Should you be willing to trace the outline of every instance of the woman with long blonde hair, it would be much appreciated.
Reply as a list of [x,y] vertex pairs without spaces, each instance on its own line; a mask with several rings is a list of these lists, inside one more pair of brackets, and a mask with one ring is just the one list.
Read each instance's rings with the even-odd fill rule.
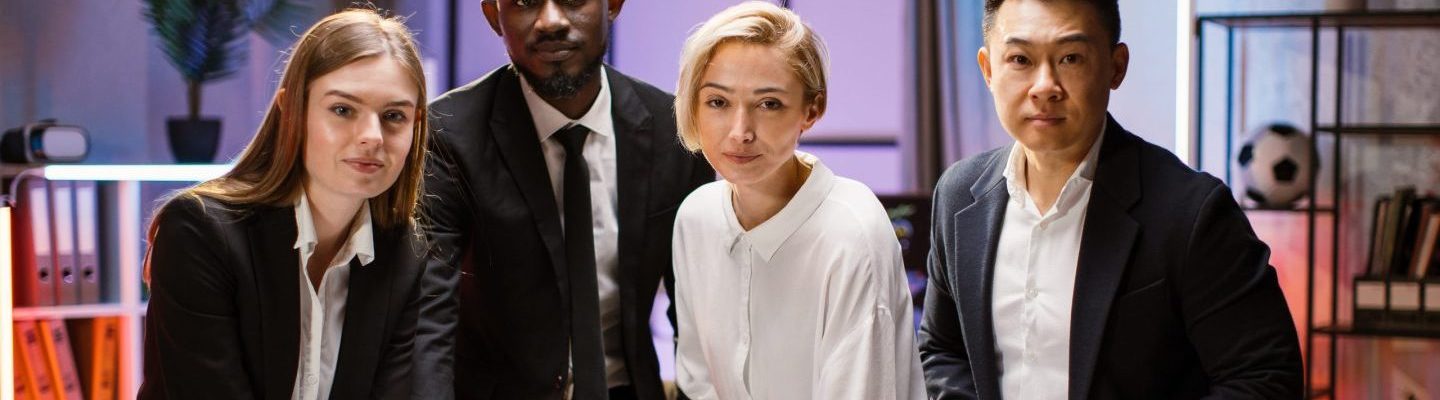
[[146,272],[151,291],[144,344],[144,378],[139,399],[316,399],[407,398],[410,394],[410,364],[425,251],[415,220],[427,133],[424,77],[413,36],[402,22],[370,10],[352,9],[326,17],[304,33],[293,49],[264,122],[231,171],[221,177],[182,191],[160,208],[150,227]]

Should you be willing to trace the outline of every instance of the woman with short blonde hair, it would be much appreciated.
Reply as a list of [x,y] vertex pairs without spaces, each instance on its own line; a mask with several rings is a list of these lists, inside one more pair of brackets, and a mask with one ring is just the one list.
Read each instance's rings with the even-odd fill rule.
[[874,194],[860,182],[836,176],[817,157],[796,150],[800,136],[824,115],[827,93],[824,42],[794,13],[763,1],[731,6],[700,26],[687,40],[683,51],[676,104],[680,138],[690,150],[700,152],[724,179],[698,188],[679,207],[673,239],[678,321],[677,382],[685,396],[698,399],[923,399],[925,395],[914,337],[911,301],[898,242],[888,217]]
[[184,190],[160,207],[148,232],[150,248],[146,256],[146,273],[151,292],[145,329],[144,376],[139,399],[247,399],[408,398],[411,393],[411,355],[419,302],[419,283],[425,252],[415,221],[427,137],[425,80],[413,36],[401,21],[364,9],[352,9],[326,17],[303,34],[295,45],[264,121],[232,170],[221,177]]

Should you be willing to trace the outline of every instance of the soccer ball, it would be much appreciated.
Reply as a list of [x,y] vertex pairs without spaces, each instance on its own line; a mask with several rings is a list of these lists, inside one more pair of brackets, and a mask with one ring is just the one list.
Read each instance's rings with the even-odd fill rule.
[[1243,143],[1236,159],[1241,169],[1241,181],[1245,196],[1266,208],[1288,208],[1294,202],[1308,194],[1312,183],[1312,174],[1317,167],[1314,145],[1311,136],[1286,123],[1273,123],[1256,129]]

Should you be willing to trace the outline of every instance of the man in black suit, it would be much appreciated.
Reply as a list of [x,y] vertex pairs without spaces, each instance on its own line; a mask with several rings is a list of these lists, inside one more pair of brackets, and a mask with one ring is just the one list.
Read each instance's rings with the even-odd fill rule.
[[511,399],[663,399],[660,370],[648,323],[659,284],[673,285],[670,241],[676,208],[691,190],[715,178],[706,161],[687,152],[677,143],[671,95],[601,64],[610,24],[619,13],[624,0],[486,1],[481,3],[488,21],[505,44],[512,63],[438,98],[430,105],[434,119],[425,198],[426,221],[435,257],[428,265],[416,352],[416,398]]
[[920,335],[922,362],[930,395],[940,399],[1104,399],[1301,398],[1303,374],[1295,327],[1263,243],[1259,241],[1229,191],[1219,180],[1185,166],[1169,152],[1132,135],[1106,113],[1109,93],[1123,81],[1129,60],[1128,47],[1119,41],[1119,17],[1116,0],[986,0],[983,46],[977,57],[1002,125],[1017,143],[961,161],[944,173],[935,192],[930,277]]

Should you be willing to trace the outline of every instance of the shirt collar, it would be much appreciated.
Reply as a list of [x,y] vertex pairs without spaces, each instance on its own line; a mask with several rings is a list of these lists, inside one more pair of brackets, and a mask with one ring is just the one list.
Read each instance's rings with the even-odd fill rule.
[[742,242],[747,242],[767,263],[784,243],[791,236],[802,226],[819,207],[834,186],[835,176],[816,156],[796,150],[796,157],[803,163],[810,166],[812,170],[798,191],[777,214],[747,232],[740,226],[734,210],[731,187],[727,182],[724,186],[723,208],[731,229],[731,233],[736,236],[731,243],[731,248]]
[[590,108],[582,117],[576,120],[572,120],[540,97],[528,82],[523,74],[518,74],[522,88],[522,92],[541,142],[545,141],[556,132],[572,124],[578,124],[582,125],[600,136],[611,137],[614,132],[611,106],[612,102],[606,69],[602,66],[599,73],[600,91]]
[[[1008,156],[1006,166],[1002,174],[1006,181],[1008,190],[1011,198],[1018,201],[1028,196],[1026,179],[1022,173],[1026,161],[1025,154],[1020,145],[1017,143],[1012,145]],[[1082,182],[1087,184],[1093,182],[1098,162],[1099,150],[1104,139],[1108,121],[1103,121],[1099,134],[1080,164],[1072,174],[1067,183],[1066,188],[1062,189],[1062,197],[1071,188],[1070,182]]]
[[[362,266],[371,263],[374,259],[374,250],[372,221],[369,202],[365,201],[351,224],[355,227],[339,252],[337,260],[341,260],[345,262],[358,257]],[[300,195],[295,204],[295,216],[298,233],[294,248],[300,250],[302,256],[306,259],[313,255],[318,244],[318,239],[314,227],[313,215],[308,204],[308,197],[302,189]]]

